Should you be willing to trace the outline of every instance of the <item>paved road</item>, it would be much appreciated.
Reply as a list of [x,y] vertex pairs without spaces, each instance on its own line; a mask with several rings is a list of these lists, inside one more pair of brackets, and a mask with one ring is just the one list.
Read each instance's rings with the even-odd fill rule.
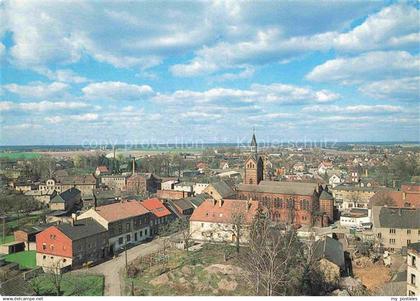
[[[88,269],[84,269],[72,271],[71,273],[90,273],[101,274],[105,276],[105,288],[104,295],[109,296],[121,296],[122,292],[122,286],[120,274],[125,268],[125,254],[123,251],[119,256],[110,260],[100,264]],[[156,251],[163,247],[163,238],[158,238],[147,243],[141,244],[132,248],[127,251],[127,258],[129,263],[138,257],[147,255]]]

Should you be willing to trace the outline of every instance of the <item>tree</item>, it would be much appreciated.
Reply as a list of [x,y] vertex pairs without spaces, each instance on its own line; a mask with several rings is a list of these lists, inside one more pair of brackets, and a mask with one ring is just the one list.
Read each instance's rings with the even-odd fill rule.
[[63,293],[61,291],[61,287],[63,276],[62,270],[63,266],[63,263],[61,259],[60,259],[53,261],[50,267],[46,269],[47,275],[47,276],[52,285],[54,286],[56,295],[59,296]]
[[395,202],[391,196],[385,191],[378,191],[374,196],[372,201],[374,206],[386,206],[384,205],[390,206],[394,206],[396,205]]

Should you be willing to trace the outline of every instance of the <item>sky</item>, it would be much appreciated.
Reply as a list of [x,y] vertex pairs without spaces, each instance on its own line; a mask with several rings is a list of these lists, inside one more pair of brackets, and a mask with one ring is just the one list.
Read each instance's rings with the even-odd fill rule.
[[94,146],[100,144],[207,143],[249,141],[254,128],[259,140],[267,142],[310,141],[420,141],[420,57],[419,6],[417,2],[371,1],[63,1],[0,1],[0,145],[49,145],[80,144]]

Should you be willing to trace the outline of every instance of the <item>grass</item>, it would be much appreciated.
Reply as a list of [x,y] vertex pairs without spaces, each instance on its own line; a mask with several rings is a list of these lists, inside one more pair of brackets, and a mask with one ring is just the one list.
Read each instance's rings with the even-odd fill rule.
[[[101,275],[93,275],[73,274],[67,273],[62,276],[61,289],[61,295],[66,296],[103,296],[104,286],[104,277]],[[43,296],[55,296],[56,294],[55,285],[54,287],[52,276],[48,275],[42,275],[32,279],[31,283],[38,295]]]
[[[135,295],[158,296],[179,296],[192,295],[196,296],[203,295],[236,295],[243,296],[252,294],[245,282],[237,276],[228,276],[206,272],[205,268],[213,264],[236,265],[236,259],[234,256],[227,262],[224,261],[223,254],[223,246],[206,244],[202,249],[188,254],[184,250],[172,249],[169,252],[169,262],[164,266],[160,264],[150,267],[142,265],[139,260],[134,260],[134,265],[140,269],[139,273],[133,278],[125,277],[126,291],[127,296],[131,294],[131,283],[133,282]],[[222,291],[218,289],[218,284],[224,278],[229,281],[234,279],[239,284],[235,291]],[[149,282],[160,275],[167,270],[170,281],[162,285],[154,286]],[[182,267],[186,267],[192,272],[187,274],[182,272]]]
[[31,269],[36,267],[36,251],[24,251],[20,252],[9,254],[5,256],[5,260],[8,262],[12,262],[17,263],[19,264],[20,268],[27,269]]
[[14,235],[9,235],[5,236],[4,241],[2,235],[0,239],[0,244],[4,244],[9,243],[14,241]]
[[26,160],[34,159],[42,157],[42,155],[38,153],[32,152],[1,152],[0,154],[0,158],[3,158],[11,160],[25,159]]
[[[36,214],[38,215],[32,215],[22,216],[21,215],[19,219],[15,218],[13,220],[6,222],[6,229],[9,233],[18,229],[22,227],[23,226],[31,225],[37,222],[40,218],[40,214]],[[4,224],[0,223],[0,233],[2,233],[3,229],[3,225]]]

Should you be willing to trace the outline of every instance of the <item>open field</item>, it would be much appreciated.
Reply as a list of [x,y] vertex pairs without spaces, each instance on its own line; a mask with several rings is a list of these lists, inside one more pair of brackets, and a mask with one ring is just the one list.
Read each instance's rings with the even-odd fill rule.
[[23,251],[17,253],[9,254],[5,256],[5,260],[8,262],[12,262],[17,263],[19,264],[20,268],[24,268],[31,269],[36,267],[36,251]]
[[[242,278],[242,270],[236,266],[236,260],[233,255],[228,261],[224,261],[223,254],[223,247],[215,245],[204,245],[203,249],[187,254],[185,250],[172,249],[168,252],[169,258],[167,262],[163,262],[152,266],[145,265],[138,259],[133,262],[132,266],[140,269],[137,275],[131,278],[125,276],[125,294],[130,295],[134,293],[134,295],[160,296],[177,295],[242,295],[253,295],[248,286]],[[232,255],[235,251],[231,250]]]
[[0,158],[3,158],[11,160],[25,159],[26,160],[38,158],[42,157],[42,154],[41,154],[37,152],[0,152]]
[[[103,296],[104,284],[104,277],[100,275],[90,275],[86,274],[84,275],[80,274],[76,275],[68,273],[63,275],[61,286],[61,295],[66,296]],[[56,291],[53,282],[52,276],[48,275],[42,275],[32,279],[31,283],[35,291],[37,291],[38,295],[47,296],[56,296]]]

